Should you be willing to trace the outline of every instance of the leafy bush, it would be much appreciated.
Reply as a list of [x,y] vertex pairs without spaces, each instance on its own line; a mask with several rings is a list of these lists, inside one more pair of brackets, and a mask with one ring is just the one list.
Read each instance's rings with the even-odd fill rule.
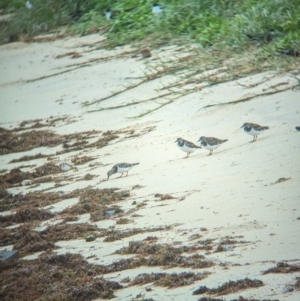
[[[27,9],[24,4],[25,0],[2,0],[0,7],[7,12],[14,10],[14,16],[9,23],[1,28],[1,39],[12,40],[11,37],[17,37],[21,35],[33,35],[66,25],[77,33],[84,34],[94,31],[104,25],[108,28],[107,36],[109,42],[113,46],[144,39],[150,40],[159,39],[167,41],[166,37],[186,37],[204,46],[217,45],[225,45],[233,48],[237,48],[254,43],[260,45],[271,43],[275,49],[282,48],[291,48],[300,52],[299,42],[300,30],[300,0],[200,0],[162,0],[158,2],[164,11],[156,16],[152,12],[152,5],[155,0],[32,0],[33,9]],[[110,21],[105,18],[105,12],[111,11],[113,17]]]

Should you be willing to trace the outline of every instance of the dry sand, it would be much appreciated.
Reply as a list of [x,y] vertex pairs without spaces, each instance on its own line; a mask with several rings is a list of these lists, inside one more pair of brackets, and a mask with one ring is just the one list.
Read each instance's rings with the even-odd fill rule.
[[[167,243],[182,246],[194,245],[196,241],[190,239],[192,235],[201,235],[201,240],[215,239],[215,247],[226,235],[248,243],[235,244],[225,252],[198,252],[217,264],[211,268],[201,269],[213,273],[205,279],[187,286],[171,289],[152,286],[152,291],[144,291],[151,285],[135,286],[116,291],[117,300],[130,300],[140,293],[155,300],[198,300],[202,295],[193,296],[192,292],[203,285],[213,289],[227,281],[247,278],[263,280],[264,284],[261,288],[250,289],[225,296],[226,300],[231,300],[241,295],[246,298],[299,301],[300,291],[284,292],[285,286],[294,284],[299,273],[261,275],[263,271],[275,266],[277,262],[284,261],[291,264],[299,264],[300,260],[300,177],[299,158],[300,134],[294,128],[300,125],[300,91],[291,89],[274,94],[254,98],[247,102],[203,109],[206,105],[229,102],[270,89],[272,85],[283,82],[292,87],[297,81],[291,74],[262,73],[204,89],[183,97],[141,118],[132,118],[156,107],[158,102],[147,102],[112,110],[90,111],[139,101],[159,95],[162,82],[173,78],[157,79],[92,106],[84,107],[83,103],[102,98],[125,87],[144,75],[147,63],[155,58],[171,53],[169,49],[152,51],[153,57],[145,61],[128,53],[135,51],[128,46],[109,51],[100,48],[102,38],[97,35],[86,36],[41,43],[14,43],[0,46],[1,73],[0,78],[0,126],[8,129],[16,127],[24,120],[57,118],[63,116],[67,117],[50,130],[60,134],[66,134],[94,130],[101,131],[131,129],[142,135],[128,139],[113,140],[106,147],[63,154],[56,157],[56,163],[65,161],[70,163],[75,154],[93,156],[99,165],[95,169],[87,163],[65,173],[67,185],[55,189],[54,182],[32,187],[17,186],[8,190],[13,194],[37,191],[43,188],[53,187],[52,191],[70,191],[90,185],[94,188],[118,188],[131,191],[131,197],[120,206],[126,211],[135,207],[132,203],[147,200],[146,205],[138,211],[139,217],[134,218],[132,223],[118,226],[114,217],[94,223],[101,228],[126,229],[174,225],[167,231],[159,231],[154,234],[143,233],[110,243],[103,243],[103,237],[87,244],[84,240],[64,241],[58,242],[58,253],[79,253],[88,259],[92,263],[108,264],[126,256],[111,254],[132,241],[141,240],[152,234],[158,237],[158,243]],[[174,142],[179,136],[196,143],[201,135],[229,139],[208,158],[208,150],[199,150],[186,159]],[[105,278],[119,281],[128,276],[132,278],[140,273],[189,271],[190,269],[177,268],[165,270],[161,267],[142,267],[106,275]],[[20,163],[7,163],[12,159],[39,153],[52,154],[62,147],[42,148],[0,156],[0,170],[16,168]],[[118,178],[114,175],[106,182],[106,172],[117,162],[141,163],[129,172],[128,177]],[[253,138],[245,134],[240,128],[245,121],[270,126],[269,130],[260,135],[256,143],[249,143]],[[98,176],[89,181],[68,181],[68,177],[81,177],[88,173]],[[171,194],[175,199],[159,201],[155,193]],[[73,58],[69,55],[59,58],[55,57],[72,51],[80,53],[81,57]],[[47,162],[45,158],[29,161],[39,166]],[[95,59],[79,69],[73,64],[84,63],[91,59]],[[89,213],[81,217],[80,221],[89,222]],[[56,213],[60,209],[58,204],[50,209]],[[289,180],[274,184],[280,178],[289,178]],[[140,189],[130,190],[135,185],[142,185]],[[23,171],[32,170],[24,167]],[[71,205],[65,202],[62,206]]]

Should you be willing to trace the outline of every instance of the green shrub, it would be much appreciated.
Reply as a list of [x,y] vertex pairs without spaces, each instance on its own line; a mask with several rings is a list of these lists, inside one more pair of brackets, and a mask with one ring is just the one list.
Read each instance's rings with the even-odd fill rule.
[[[200,0],[164,0],[158,1],[164,10],[161,14],[153,15],[151,6],[155,1],[149,0],[32,0],[33,9],[29,10],[25,6],[24,0],[2,0],[0,7],[6,12],[15,11],[11,21],[1,27],[0,39],[13,40],[7,37],[17,37],[21,35],[31,36],[40,33],[47,32],[60,26],[67,26],[77,33],[86,34],[96,30],[104,25],[108,28],[107,37],[112,46],[128,43],[145,38],[149,41],[157,39],[168,41],[167,37],[185,37],[203,46],[220,45],[237,48],[252,44],[262,45],[271,43],[275,50],[279,48],[292,48],[299,51],[300,19],[300,0]],[[109,10],[114,14],[111,20],[106,19],[104,14]]]

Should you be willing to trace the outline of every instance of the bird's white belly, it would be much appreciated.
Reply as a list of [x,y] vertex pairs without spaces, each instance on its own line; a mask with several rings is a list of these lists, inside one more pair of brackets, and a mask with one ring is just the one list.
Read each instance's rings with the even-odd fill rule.
[[185,152],[190,153],[194,152],[196,149],[197,148],[190,148],[185,145],[182,146],[178,145],[178,146],[181,150]]
[[201,144],[201,148],[202,147],[205,149],[212,150],[217,149],[220,145],[221,144],[211,145],[207,144],[205,145]]
[[127,168],[122,167],[118,167],[118,171],[116,172],[121,173],[123,173],[128,171],[133,167],[125,167]]
[[249,132],[244,130],[247,134],[254,136],[259,135],[264,131],[262,130],[258,130],[260,131],[253,129],[255,128],[251,128],[251,130]]

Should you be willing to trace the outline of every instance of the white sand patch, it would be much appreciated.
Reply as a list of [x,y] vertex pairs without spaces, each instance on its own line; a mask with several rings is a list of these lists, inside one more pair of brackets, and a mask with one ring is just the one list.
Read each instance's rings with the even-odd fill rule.
[[72,199],[68,199],[62,200],[62,201],[49,206],[44,207],[43,209],[50,211],[52,213],[57,213],[63,211],[63,210],[76,204],[79,202],[78,198],[70,198]]
[[[82,254],[89,262],[97,264],[109,264],[123,258],[130,258],[134,256],[112,254],[118,249],[128,246],[129,242],[142,240],[150,236],[157,236],[157,243],[167,243],[174,246],[186,246],[197,245],[203,240],[213,239],[214,248],[209,251],[199,249],[199,254],[216,263],[215,267],[195,271],[209,270],[213,273],[203,280],[188,286],[172,289],[151,286],[152,292],[145,292],[146,285],[127,288],[116,292],[117,300],[130,300],[142,291],[146,297],[156,300],[198,300],[200,296],[193,296],[192,292],[202,284],[212,289],[230,280],[238,280],[246,277],[264,281],[264,287],[239,292],[224,297],[229,300],[242,296],[259,299],[299,300],[299,292],[283,293],[283,285],[294,284],[297,274],[272,274],[262,275],[262,271],[274,266],[280,261],[286,261],[291,264],[300,260],[299,220],[300,216],[299,162],[300,133],[295,130],[295,126],[300,126],[300,91],[292,88],[297,82],[293,74],[277,74],[273,72],[266,72],[234,81],[212,86],[182,97],[167,105],[140,118],[128,118],[142,114],[169,100],[163,96],[154,101],[142,102],[131,106],[126,104],[161,95],[162,80],[155,80],[87,107],[83,103],[97,101],[137,82],[147,69],[143,61],[128,55],[112,59],[111,57],[131,50],[123,47],[112,52],[98,48],[88,53],[86,44],[100,43],[98,34],[86,37],[31,44],[16,43],[0,46],[1,71],[7,75],[0,79],[1,104],[0,117],[0,127],[15,127],[25,120],[65,115],[71,116],[77,122],[65,124],[50,129],[60,134],[97,130],[101,131],[120,130],[130,127],[139,133],[149,127],[156,126],[149,133],[128,139],[111,140],[106,147],[93,149],[87,154],[97,159],[63,174],[63,186],[56,186],[53,182],[30,188],[21,186],[9,188],[8,192],[15,194],[48,189],[65,193],[90,186],[95,189],[116,188],[130,191],[130,197],[117,203],[131,223],[124,225],[115,224],[119,217],[113,216],[106,220],[92,223],[89,212],[80,216],[78,221],[69,223],[87,223],[96,224],[100,228],[121,230],[142,228],[166,227],[160,231],[141,233],[112,242],[105,242],[103,237],[89,243],[82,239],[56,242],[58,255],[69,252]],[[195,143],[201,136],[209,136],[227,140],[209,158],[207,150],[199,150],[186,159],[174,142],[179,136]],[[11,159],[38,153],[52,154],[62,147],[40,149],[0,156],[0,169],[11,169],[21,164],[8,164]],[[246,122],[251,122],[270,127],[255,142],[239,128]],[[108,171],[115,163],[141,163],[123,177],[112,176],[106,181]],[[142,267],[110,274],[104,277],[116,277],[117,281],[128,276],[132,277],[142,272],[163,271],[161,267]],[[247,243],[236,243],[225,252],[214,252],[218,244],[227,237]],[[54,212],[58,212],[77,203],[78,199],[74,198],[46,207]],[[84,150],[56,156],[57,162],[70,162],[75,154],[85,155]],[[249,97],[287,87],[291,89],[274,94],[256,97],[244,102],[230,103]],[[68,55],[59,59],[54,57],[75,50],[83,55],[77,59],[71,59]],[[159,200],[156,193],[173,195],[175,199]],[[25,162],[40,165],[46,163],[46,158]],[[87,182],[81,178],[88,173],[98,176]],[[285,182],[275,183],[281,177],[291,178]],[[39,253],[25,257],[30,260],[36,257]],[[134,185],[141,185],[141,189],[131,190]],[[117,106],[122,106],[116,109],[102,110]],[[147,204],[139,209],[137,204]],[[137,209],[128,215],[130,209]],[[91,162],[99,164],[89,166]]]

